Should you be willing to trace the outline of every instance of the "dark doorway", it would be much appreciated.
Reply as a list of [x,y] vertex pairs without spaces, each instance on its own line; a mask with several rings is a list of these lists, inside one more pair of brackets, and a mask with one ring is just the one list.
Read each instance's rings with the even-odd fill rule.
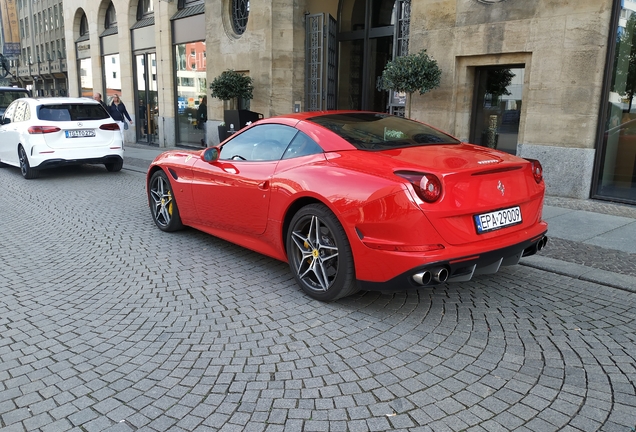
[[389,102],[389,93],[378,89],[378,83],[385,65],[393,58],[394,46],[396,11],[398,0],[343,0],[340,5],[340,27],[338,35],[339,47],[338,109],[370,110],[383,112],[388,110]]
[[510,66],[480,67],[476,69],[475,78],[475,94],[472,114],[470,142],[476,144],[501,150],[515,155],[517,150],[519,127],[521,115],[524,74],[524,65],[510,65]]

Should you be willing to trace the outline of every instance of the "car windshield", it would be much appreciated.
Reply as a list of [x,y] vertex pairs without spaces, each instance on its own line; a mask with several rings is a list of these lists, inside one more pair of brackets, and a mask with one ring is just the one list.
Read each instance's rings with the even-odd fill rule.
[[344,113],[323,115],[309,118],[308,120],[318,124],[334,132],[360,150],[381,150],[435,144],[457,144],[461,143],[454,138],[439,131],[420,123],[400,117],[387,114],[369,113]]
[[27,97],[30,95],[25,91],[15,91],[11,90],[7,91],[2,90],[4,91],[0,91],[0,109],[4,112],[10,103],[17,99]]
[[67,103],[69,104],[60,104],[42,105],[38,107],[37,112],[38,119],[42,120],[57,121],[77,121],[100,120],[109,118],[109,115],[103,107],[99,104]]

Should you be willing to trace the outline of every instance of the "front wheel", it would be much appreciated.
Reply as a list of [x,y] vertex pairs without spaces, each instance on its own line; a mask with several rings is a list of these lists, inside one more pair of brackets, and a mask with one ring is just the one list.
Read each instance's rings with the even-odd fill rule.
[[354,294],[358,289],[356,282],[354,265],[351,249],[345,232],[335,215],[325,206],[321,204],[312,204],[304,207],[295,214],[291,222],[286,239],[288,259],[291,270],[298,284],[310,297],[322,301],[331,301]]
[[35,169],[30,167],[27,155],[23,147],[19,145],[18,151],[19,163],[21,171],[22,176],[26,179],[34,179],[38,177],[39,171]]
[[163,171],[159,170],[152,175],[149,182],[148,191],[148,199],[153,219],[158,228],[167,232],[175,231],[183,228],[178,209],[174,196],[173,190],[167,176]]

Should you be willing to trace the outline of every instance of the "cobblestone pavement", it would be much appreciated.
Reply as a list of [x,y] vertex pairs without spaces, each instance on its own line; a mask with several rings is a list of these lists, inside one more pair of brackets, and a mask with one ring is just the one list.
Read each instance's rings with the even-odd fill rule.
[[101,167],[78,167],[43,172],[40,179],[25,181],[14,167],[0,170],[0,431],[462,431],[632,431],[636,424],[636,294],[520,265],[465,283],[388,294],[364,292],[328,305],[308,299],[296,286],[287,265],[190,229],[167,235],[153,225],[146,203],[143,174],[132,171],[109,173]]

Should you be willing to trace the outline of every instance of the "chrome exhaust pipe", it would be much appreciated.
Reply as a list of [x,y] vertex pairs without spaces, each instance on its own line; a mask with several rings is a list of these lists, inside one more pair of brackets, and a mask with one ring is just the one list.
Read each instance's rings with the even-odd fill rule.
[[447,269],[443,267],[435,269],[432,272],[432,277],[435,282],[440,283],[444,283],[448,279],[449,273]]
[[431,282],[432,276],[430,272],[428,271],[422,271],[424,272],[413,274],[413,279],[417,284],[422,285],[427,285]]
[[537,242],[537,246],[536,247],[537,251],[541,251],[546,245],[548,240],[547,237],[543,237]]

